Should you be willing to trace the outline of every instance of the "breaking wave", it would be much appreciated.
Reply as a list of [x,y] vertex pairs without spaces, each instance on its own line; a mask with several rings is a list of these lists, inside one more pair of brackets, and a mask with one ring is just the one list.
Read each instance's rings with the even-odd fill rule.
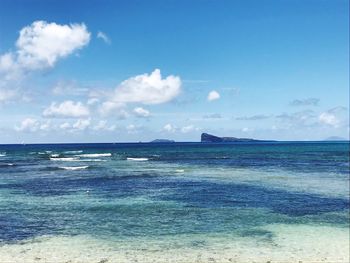
[[127,160],[130,161],[147,161],[150,159],[146,158],[136,158],[128,157]]
[[59,167],[60,169],[69,170],[81,170],[89,168],[89,166],[73,166],[71,167]]

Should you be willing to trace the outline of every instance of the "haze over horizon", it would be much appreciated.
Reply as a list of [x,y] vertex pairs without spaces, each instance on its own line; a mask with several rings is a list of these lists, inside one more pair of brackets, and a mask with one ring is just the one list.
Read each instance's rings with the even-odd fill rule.
[[2,0],[0,7],[0,143],[103,142],[144,142],[159,138],[172,139],[176,141],[199,141],[202,131],[216,135],[272,140],[321,140],[335,136],[349,139],[349,2],[344,0],[326,1],[158,1],[86,1],[78,0],[73,2],[53,0],[46,2],[34,0],[22,1]]

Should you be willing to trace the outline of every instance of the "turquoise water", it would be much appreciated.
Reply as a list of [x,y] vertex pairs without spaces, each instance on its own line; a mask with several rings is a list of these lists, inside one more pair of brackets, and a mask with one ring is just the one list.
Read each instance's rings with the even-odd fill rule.
[[[42,238],[64,238],[70,240],[77,238],[98,240],[95,246],[101,247],[108,244],[109,250],[113,249],[150,252],[177,249],[207,250],[217,246],[217,252],[227,246],[239,240],[265,246],[283,246],[279,233],[286,233],[286,227],[295,227],[306,232],[313,227],[326,227],[328,232],[337,231],[346,235],[349,227],[349,144],[345,142],[317,142],[296,143],[258,143],[214,144],[188,143],[160,144],[104,144],[0,145],[0,257],[6,258],[1,249],[12,247],[25,243],[37,242]],[[328,235],[315,232],[315,237]]]

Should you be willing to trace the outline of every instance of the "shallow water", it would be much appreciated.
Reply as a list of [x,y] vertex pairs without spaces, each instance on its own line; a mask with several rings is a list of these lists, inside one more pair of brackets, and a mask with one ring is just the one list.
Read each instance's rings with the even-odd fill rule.
[[287,262],[330,261],[347,262],[349,243],[349,144],[345,143],[259,143],[213,144],[187,143],[157,144],[89,144],[45,145],[0,145],[0,259],[11,262],[54,261],[58,257],[60,261],[85,262],[105,260],[127,262],[134,260],[141,262],[186,262],[191,261],[208,262],[212,261],[227,262],[282,260]]

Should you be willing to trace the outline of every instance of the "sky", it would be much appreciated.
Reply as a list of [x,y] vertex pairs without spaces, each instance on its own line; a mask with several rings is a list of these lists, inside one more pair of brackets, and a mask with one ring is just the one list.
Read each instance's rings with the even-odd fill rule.
[[223,136],[281,140],[323,140],[331,136],[349,138],[349,2],[344,0],[265,0],[233,0],[132,0],[126,1],[88,0],[0,0],[0,143],[145,142],[161,138],[183,141],[199,141],[202,132]]

